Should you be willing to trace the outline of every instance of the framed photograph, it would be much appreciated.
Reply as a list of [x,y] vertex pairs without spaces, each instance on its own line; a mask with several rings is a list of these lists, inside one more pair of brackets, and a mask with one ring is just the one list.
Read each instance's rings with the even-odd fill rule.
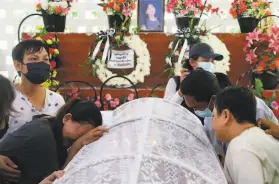
[[164,1],[166,0],[138,0],[138,27],[140,27],[141,32],[163,32],[164,30]]

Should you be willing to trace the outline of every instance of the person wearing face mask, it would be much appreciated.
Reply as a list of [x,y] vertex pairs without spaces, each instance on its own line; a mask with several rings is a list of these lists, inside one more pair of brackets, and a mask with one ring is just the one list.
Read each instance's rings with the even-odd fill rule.
[[[37,184],[50,174],[57,170],[63,169],[83,146],[95,141],[99,139],[108,129],[102,126],[102,116],[98,107],[93,103],[89,101],[83,101],[79,99],[75,99],[61,107],[56,116],[54,117],[50,117],[46,115],[40,115],[24,125],[17,130],[9,134],[0,144],[0,155],[4,156],[4,160],[8,158],[13,163],[15,168],[20,171],[19,183],[24,184]],[[1,156],[0,158],[0,165],[1,163]]]
[[[215,60],[219,61],[223,59],[223,56],[220,54],[215,54],[213,50],[208,44],[204,43],[199,43],[192,46],[189,52],[189,59],[183,64],[183,68],[181,71],[181,75],[179,76],[175,76],[168,81],[165,91],[164,98],[165,99],[169,100],[182,105],[184,107],[193,112],[193,109],[189,108],[185,103],[183,99],[183,96],[180,89],[180,85],[182,81],[190,72],[199,68],[201,68],[212,73],[216,72],[215,71],[215,66],[213,62]],[[203,120],[203,117],[199,119]]]
[[41,86],[41,84],[47,80],[50,76],[50,65],[48,49],[49,49],[43,42],[36,40],[27,40],[19,43],[15,46],[12,52],[12,57],[14,62],[14,66],[16,70],[21,77],[21,82],[15,85],[16,98],[13,103],[13,107],[15,111],[10,113],[9,120],[9,128],[6,134],[12,133],[23,125],[27,122],[31,121],[33,116],[41,114],[47,114],[51,116],[55,116],[58,109],[65,104],[63,97],[59,94],[51,91]]
[[[210,72],[200,69],[192,71],[188,76],[184,78],[181,84],[180,89],[183,95],[183,97],[188,107],[194,109],[194,113],[200,117],[204,118],[204,127],[212,144],[214,146],[216,153],[224,157],[226,152],[227,145],[217,141],[215,134],[212,128],[212,113],[215,94],[216,95],[223,90],[220,87],[219,83],[215,75]],[[260,118],[268,120],[275,123],[275,124],[279,125],[279,123],[276,117],[271,110],[262,99],[256,97],[257,107],[257,120]]]

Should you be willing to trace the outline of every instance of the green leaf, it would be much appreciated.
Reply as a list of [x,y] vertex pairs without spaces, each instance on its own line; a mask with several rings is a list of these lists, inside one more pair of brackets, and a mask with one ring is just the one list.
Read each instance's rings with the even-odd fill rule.
[[97,5],[102,7],[105,6],[106,3],[98,3]]
[[78,12],[77,11],[73,11],[72,13],[72,17],[73,17],[77,18],[78,16]]

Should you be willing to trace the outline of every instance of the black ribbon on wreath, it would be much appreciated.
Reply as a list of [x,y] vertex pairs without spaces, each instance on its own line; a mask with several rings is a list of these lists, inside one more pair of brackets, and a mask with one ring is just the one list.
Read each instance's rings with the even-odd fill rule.
[[[96,46],[95,47],[95,43],[92,43],[89,55],[88,57],[92,60],[95,60],[98,53],[101,50],[102,53],[103,51],[102,60],[104,62],[105,62],[107,58],[108,50],[109,52],[110,43],[112,39],[112,37],[114,37],[116,33],[115,29],[111,29],[113,28],[110,29],[106,31],[101,31],[97,33],[98,38],[98,42]],[[101,47],[102,43],[105,43],[105,45],[104,49],[101,49]]]

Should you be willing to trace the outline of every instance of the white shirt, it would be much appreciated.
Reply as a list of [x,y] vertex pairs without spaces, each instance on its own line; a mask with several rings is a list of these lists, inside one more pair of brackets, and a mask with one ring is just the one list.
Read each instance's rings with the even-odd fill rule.
[[25,124],[25,123],[30,122],[35,115],[46,114],[51,116],[55,116],[57,112],[60,108],[62,106],[65,104],[63,97],[59,94],[46,89],[45,105],[44,106],[41,110],[36,110],[26,96],[24,95],[20,92],[16,90],[15,89],[16,95],[16,97],[13,103],[13,108],[14,108],[16,112],[12,113],[11,114],[9,118],[9,128],[7,132],[7,134],[12,132],[16,130]]
[[170,78],[168,82],[165,90],[164,99],[169,100],[175,103],[180,104],[182,103],[184,99],[180,96],[176,90],[177,85],[174,79],[172,78]]
[[253,127],[245,131],[240,135],[232,140],[229,145],[226,156],[225,161],[224,172],[226,177],[229,184],[279,184],[279,142],[271,136],[266,134],[263,130],[257,127]]
[[[208,117],[204,119],[204,124],[205,130],[209,136],[209,138],[214,148],[217,153],[223,156],[225,156],[226,150],[227,145],[225,145],[221,142],[216,139],[216,136],[214,131],[212,127],[212,117]],[[257,97],[256,96],[257,106],[257,111],[256,118],[257,120],[261,118],[264,119],[269,120],[273,122],[278,125],[279,125],[278,119],[275,116],[272,111],[266,104],[263,100]]]

